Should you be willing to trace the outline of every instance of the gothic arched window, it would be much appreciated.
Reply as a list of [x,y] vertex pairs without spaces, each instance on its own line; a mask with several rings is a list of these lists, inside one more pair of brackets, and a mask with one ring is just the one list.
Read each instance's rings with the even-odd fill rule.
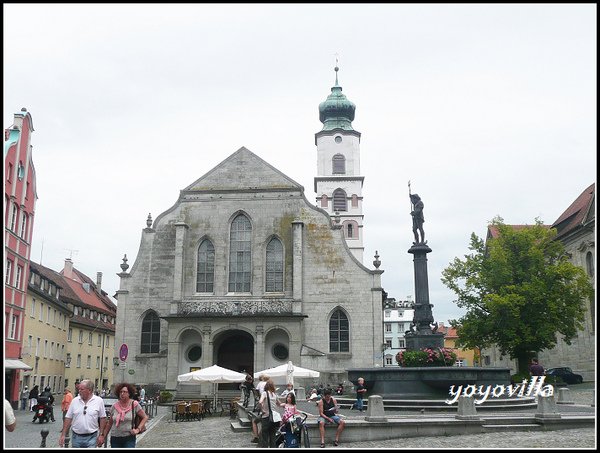
[[229,283],[228,288],[229,292],[250,292],[251,264],[251,238],[252,228],[249,219],[244,215],[240,213],[233,221],[231,225],[230,238],[229,271]]
[[346,173],[345,168],[345,157],[341,154],[335,154],[332,159],[332,173],[335,174],[344,174]]
[[333,312],[329,322],[329,346],[330,352],[349,352],[349,325],[348,318],[342,310],[338,309]]
[[283,247],[281,241],[276,238],[272,238],[269,242],[266,249],[266,292],[283,292]]
[[204,239],[200,245],[198,250],[197,267],[197,287],[195,291],[205,293],[212,293],[214,289],[214,270],[215,252],[213,244],[208,239]]
[[586,255],[586,262],[587,272],[589,277],[593,277],[594,275],[594,262],[593,255],[592,253],[588,251]]
[[347,199],[345,191],[341,189],[336,189],[333,194],[333,211],[347,211]]
[[149,312],[144,318],[142,322],[141,339],[141,353],[159,353],[160,337],[160,320],[155,312]]

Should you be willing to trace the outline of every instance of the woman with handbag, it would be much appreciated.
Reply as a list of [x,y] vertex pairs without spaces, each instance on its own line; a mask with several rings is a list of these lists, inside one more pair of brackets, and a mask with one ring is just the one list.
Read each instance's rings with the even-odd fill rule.
[[118,401],[112,405],[109,415],[109,419],[106,425],[104,435],[105,439],[114,424],[115,428],[110,439],[111,448],[135,448],[136,444],[136,436],[145,430],[145,425],[148,419],[147,415],[139,403],[133,399],[135,392],[135,388],[132,384],[126,383],[116,384],[115,392],[119,397]]
[[275,434],[280,425],[282,419],[280,414],[277,409],[277,396],[275,393],[275,387],[273,382],[270,378],[266,383],[264,390],[265,390],[261,395],[259,402],[261,407],[261,442],[259,443],[259,447],[268,448],[275,448]]

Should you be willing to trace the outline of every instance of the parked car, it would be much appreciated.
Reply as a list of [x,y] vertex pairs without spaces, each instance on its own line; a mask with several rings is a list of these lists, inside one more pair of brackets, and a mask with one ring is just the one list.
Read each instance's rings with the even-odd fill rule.
[[550,368],[546,370],[546,376],[551,376],[560,377],[565,383],[570,384],[579,384],[583,382],[583,377],[580,375],[572,372],[572,369],[568,367],[556,367],[554,368]]

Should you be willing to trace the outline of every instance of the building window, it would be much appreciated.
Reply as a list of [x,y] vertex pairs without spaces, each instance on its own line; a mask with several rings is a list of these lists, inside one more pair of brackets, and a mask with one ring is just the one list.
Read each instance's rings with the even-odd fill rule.
[[54,358],[54,342],[51,342],[49,354],[49,358],[53,360]]
[[338,212],[347,211],[347,199],[345,191],[341,189],[336,189],[333,194],[333,210]]
[[36,344],[35,357],[39,357],[40,352],[40,348],[41,338],[38,337],[36,341]]
[[68,331],[67,341],[70,342],[72,342],[72,332],[73,332],[72,328],[69,328]]
[[385,329],[385,332],[388,333],[392,332],[392,325],[389,323],[385,323],[384,325]]
[[281,241],[276,238],[272,238],[269,242],[266,249],[266,292],[283,292],[283,247]]
[[466,360],[464,359],[457,359],[454,366],[458,367],[462,367],[466,366]]
[[44,352],[43,357],[46,358],[48,357],[48,340],[45,340],[44,345]]
[[404,347],[405,349],[405,339],[403,338],[398,338],[398,347],[403,349]]
[[385,339],[386,349],[391,349],[392,347],[392,339]]
[[289,351],[288,349],[284,344],[280,343],[277,343],[273,345],[272,350],[272,355],[277,359],[282,361],[288,359],[289,355]]
[[355,194],[353,194],[351,198],[351,204],[353,208],[358,208],[358,196]]
[[66,354],[65,368],[70,368],[71,360],[71,354],[69,353]]
[[78,354],[77,357],[76,367],[79,368],[81,368],[81,354]]
[[40,304],[39,321],[42,321],[43,323],[44,306],[43,302],[42,304],[41,302]]
[[240,214],[234,220],[231,225],[230,244],[229,269],[229,283],[228,288],[229,292],[250,292],[251,266],[251,238],[252,228],[249,219],[244,215]]
[[337,154],[333,156],[332,161],[332,172],[334,175],[337,174],[345,174],[345,157],[341,154]]
[[11,285],[12,261],[7,259],[6,263],[6,267],[5,284],[7,285]]
[[18,322],[18,316],[14,314],[13,314],[11,318],[11,322],[9,334],[9,338],[12,339],[16,339]]
[[23,267],[18,265],[17,267],[16,278],[15,286],[17,289],[21,289],[21,282],[23,271]]
[[16,225],[18,213],[19,209],[17,204],[13,202],[13,206],[10,230],[14,232],[16,232]]
[[587,252],[586,255],[586,264],[587,272],[589,277],[593,277],[594,275],[594,261],[592,252]]
[[82,344],[83,342],[83,332],[84,334],[83,330],[80,329],[79,332],[79,344]]
[[7,169],[8,169],[6,177],[7,182],[11,182],[12,173],[13,171],[13,167],[12,163],[9,163]]
[[21,221],[21,225],[20,232],[19,234],[21,238],[25,240],[26,238],[26,234],[27,222],[28,218],[26,213],[24,211]]
[[349,352],[349,324],[347,316],[338,308],[332,315],[329,322],[329,334],[330,352]]
[[88,345],[92,345],[93,343],[93,333],[91,332],[89,332],[88,337]]
[[388,356],[385,357],[386,365],[392,365],[392,357]]
[[328,199],[327,195],[323,194],[321,197],[321,207],[326,208],[327,208],[328,204]]
[[91,369],[91,355],[88,355],[87,358],[87,368],[90,369]]
[[196,362],[201,359],[202,355],[202,347],[199,345],[192,345],[194,346],[190,347],[187,353],[187,360],[190,362]]
[[354,226],[352,223],[348,223],[347,226],[347,238],[353,238],[354,236]]
[[99,348],[102,344],[102,335],[100,334],[98,334],[97,339],[97,345]]
[[25,168],[21,161],[19,163],[17,175],[18,179],[21,180],[24,178],[25,174]]
[[197,286],[196,291],[203,293],[212,293],[214,289],[214,272],[215,252],[213,244],[208,240],[203,240],[199,247],[198,251],[197,274]]
[[47,308],[47,316],[46,323],[49,324],[50,324],[50,320],[52,311],[52,309],[49,305]]
[[100,356],[97,356],[96,361],[96,369],[100,369]]
[[106,345],[105,345],[107,348],[110,347],[110,337],[108,336],[105,337],[106,341]]
[[160,337],[160,321],[155,312],[149,312],[144,318],[142,322],[141,343],[141,353],[159,353]]

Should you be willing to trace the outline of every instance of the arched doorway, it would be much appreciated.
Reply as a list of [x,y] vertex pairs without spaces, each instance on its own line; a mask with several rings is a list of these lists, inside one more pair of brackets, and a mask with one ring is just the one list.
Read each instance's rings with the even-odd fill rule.
[[[240,372],[245,372],[253,374],[254,354],[254,341],[252,336],[247,332],[240,330],[229,330],[219,335],[214,341],[216,364],[225,368]],[[238,389],[240,384],[220,384],[219,389]]]

